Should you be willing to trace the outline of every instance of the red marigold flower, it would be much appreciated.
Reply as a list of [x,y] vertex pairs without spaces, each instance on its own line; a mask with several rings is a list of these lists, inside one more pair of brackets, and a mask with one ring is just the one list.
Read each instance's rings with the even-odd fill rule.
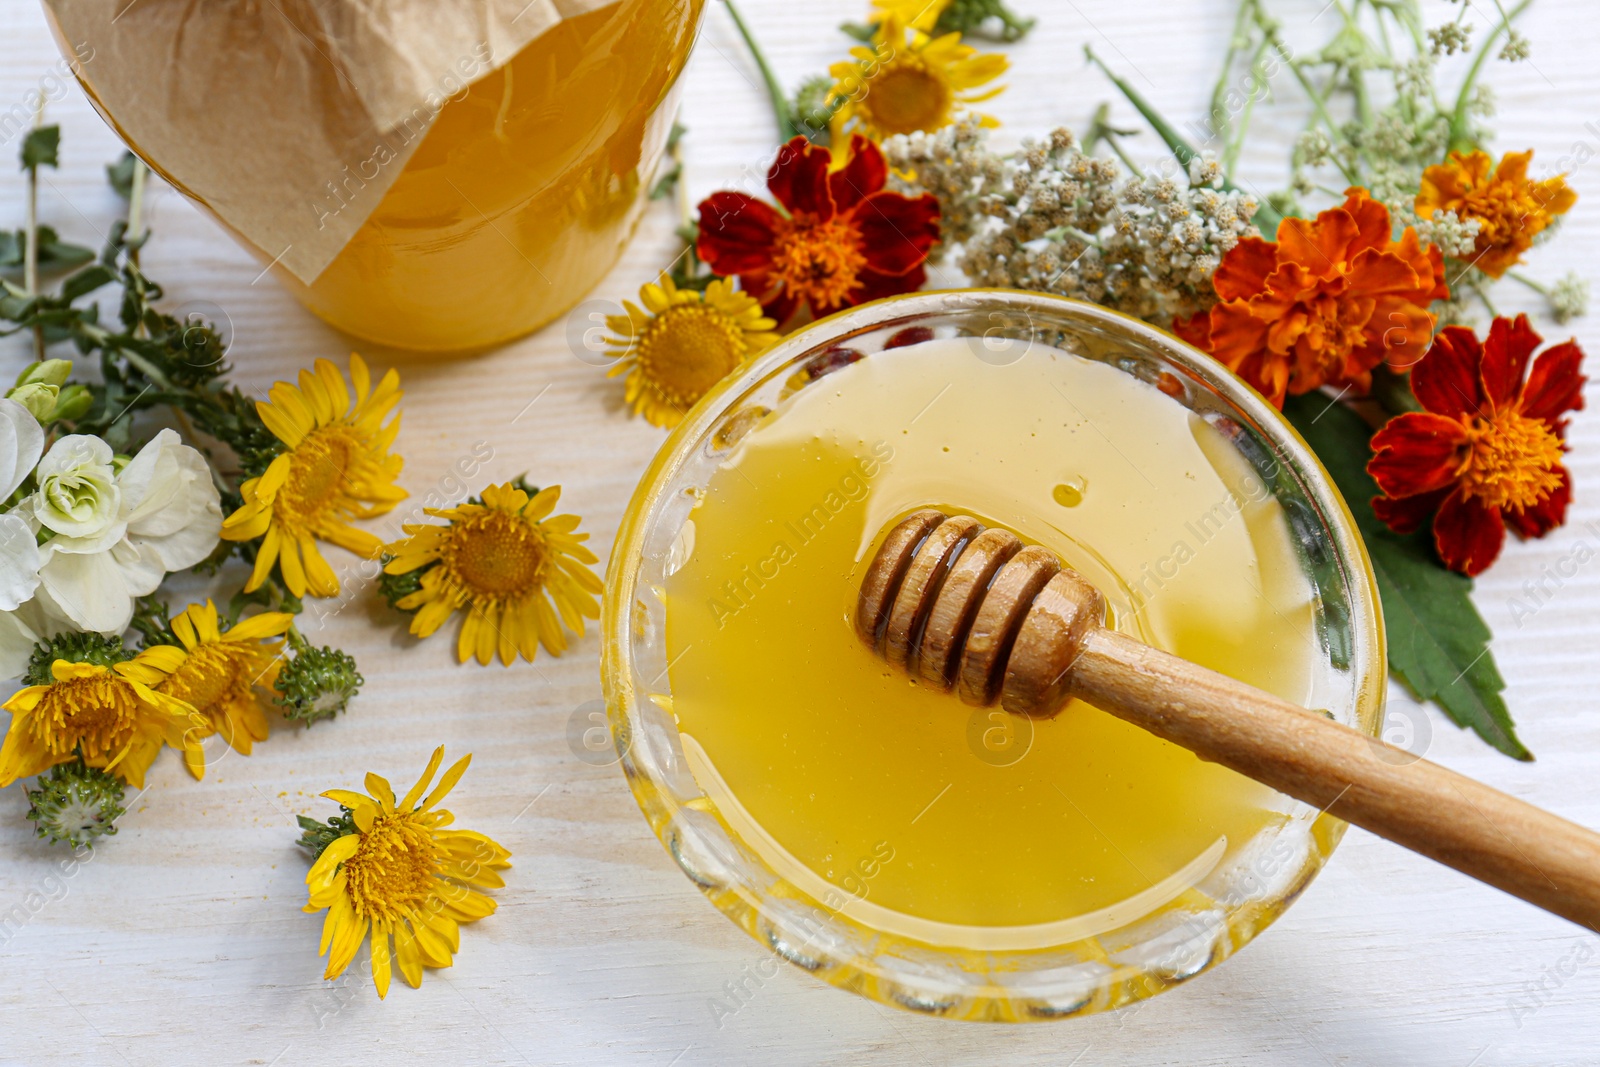
[[1289,217],[1278,226],[1276,243],[1246,237],[1225,254],[1212,279],[1220,302],[1208,311],[1174,323],[1175,334],[1213,355],[1280,408],[1287,393],[1302,394],[1328,384],[1348,385],[1364,393],[1370,386],[1371,369],[1385,361],[1402,368],[1409,366],[1431,338],[1435,317],[1426,309],[1432,301],[1448,297],[1441,252],[1433,245],[1423,248],[1409,226],[1398,241],[1392,240],[1389,212],[1362,188],[1351,187],[1344,205],[1321,212],[1313,221]]
[[1411,388],[1425,411],[1396,415],[1371,439],[1375,454],[1366,467],[1385,495],[1371,501],[1378,517],[1399,533],[1413,532],[1432,515],[1432,529],[1439,556],[1449,568],[1471,576],[1483,572],[1499,554],[1507,525],[1522,538],[1540,537],[1564,522],[1571,493],[1570,477],[1562,462],[1566,412],[1583,408],[1582,351],[1573,340],[1554,345],[1530,363],[1530,357],[1542,342],[1523,314],[1513,320],[1495,318],[1485,343],[1465,327],[1446,327],[1411,374]]
[[858,135],[852,137],[849,162],[830,174],[831,152],[797,136],[781,148],[766,180],[779,209],[739,192],[718,191],[701,203],[697,254],[720,276],[738,275],[743,288],[761,301],[766,314],[781,325],[803,307],[816,317],[874,299],[918,289],[926,279],[924,265],[929,249],[939,236],[939,209],[931,193],[912,198],[884,189],[889,171],[879,146]]

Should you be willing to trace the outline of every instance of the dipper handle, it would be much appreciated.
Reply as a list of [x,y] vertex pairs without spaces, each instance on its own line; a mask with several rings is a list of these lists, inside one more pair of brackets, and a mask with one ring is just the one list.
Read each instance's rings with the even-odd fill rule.
[[1105,628],[1105,602],[1101,593],[1047,550],[967,518],[925,509],[895,524],[885,533],[862,582],[855,621],[858,634],[869,647],[912,675],[977,707],[997,703],[1014,714],[1050,718],[1074,696],[1198,755],[1600,933],[1600,834],[1273,695]]

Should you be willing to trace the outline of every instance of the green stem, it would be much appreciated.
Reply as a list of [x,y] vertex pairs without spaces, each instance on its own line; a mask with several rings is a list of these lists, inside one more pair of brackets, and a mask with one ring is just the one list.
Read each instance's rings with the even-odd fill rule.
[[[1450,151],[1467,151],[1477,147],[1468,135],[1468,111],[1471,92],[1495,41],[1510,30],[1510,23],[1528,7],[1532,0],[1523,0],[1508,13],[1503,13],[1501,20],[1490,32],[1480,46],[1462,84],[1452,111],[1450,125]],[[1465,4],[1461,13],[1465,14]]]
[[1240,42],[1244,35],[1248,16],[1253,0],[1241,0],[1236,15],[1234,27],[1221,66],[1220,72],[1211,96],[1211,117],[1214,123],[1221,116],[1226,114],[1225,95],[1234,60],[1237,54]]
[[[1350,87],[1355,99],[1358,120],[1364,125],[1369,123],[1371,116],[1371,105],[1365,82],[1363,67],[1356,65],[1343,67]],[[1339,0],[1334,0],[1347,29],[1361,38],[1364,47],[1369,49],[1373,46],[1371,40],[1361,28],[1353,10],[1348,8]]]
[[[1252,92],[1245,102],[1237,123],[1231,123],[1222,161],[1223,172],[1225,176],[1231,176],[1243,147],[1255,103],[1259,94]],[[1264,37],[1251,58],[1251,72],[1257,71],[1269,43]],[[1263,85],[1262,93],[1265,92],[1263,79],[1256,77],[1255,82]]]
[[[24,288],[30,298],[39,295],[38,278],[38,165],[27,168],[24,268]],[[45,359],[45,343],[42,323],[36,322],[32,328],[36,362]],[[42,96],[36,106],[33,129],[38,129],[42,124],[44,109]]]
[[1409,374],[1397,372],[1381,364],[1372,371],[1370,395],[1391,415],[1424,410],[1410,388]]
[[1507,271],[1506,276],[1516,281],[1537,293],[1546,297],[1550,296],[1548,287],[1534,279],[1516,271]]
[[[1285,59],[1289,69],[1311,102],[1315,113],[1336,142],[1340,139],[1340,130],[1328,110],[1324,96],[1311,80],[1299,59]],[[1270,42],[1284,55],[1292,55],[1278,36],[1277,32],[1258,5],[1252,5],[1257,24]],[[1350,184],[1360,184],[1358,178],[1335,156],[1331,160]]]
[[1089,61],[1100,69],[1161,138],[1180,164],[1187,166],[1190,159],[1197,157],[1200,153],[1182,137],[1153,106],[1148,103],[1125,79],[1111,71],[1095,53],[1089,45],[1084,45],[1084,54]]
[[781,139],[785,144],[797,135],[786,96],[763,52],[732,0],[723,1],[762,75],[773,107]]
[[1500,317],[1498,311],[1485,290],[1479,286],[1473,286],[1473,291],[1483,303],[1491,316],[1495,318]]
[[133,162],[127,227],[124,240],[128,247],[128,257],[135,266],[139,264],[139,252],[145,236],[142,231],[143,200],[145,196],[147,169],[141,160],[135,157]]

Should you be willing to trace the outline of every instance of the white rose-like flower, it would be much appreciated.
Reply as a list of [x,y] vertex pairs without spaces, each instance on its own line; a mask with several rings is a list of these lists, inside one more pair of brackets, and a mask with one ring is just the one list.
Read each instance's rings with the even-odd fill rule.
[[202,562],[217,545],[222,520],[219,495],[204,459],[195,449],[182,444],[177,432],[165,428],[114,478],[119,506],[114,518],[99,532],[84,537],[56,536],[43,544],[40,595],[48,607],[85,631],[119,634],[131,621],[134,598],[154,591],[166,574]]
[[98,437],[78,434],[61,437],[38,464],[37,474],[38,490],[31,499],[33,516],[39,525],[55,534],[81,541],[108,544],[120,539],[124,529],[120,526],[121,490],[117,484],[112,448]]
[[[6,513],[0,515],[0,611],[11,611],[32,597],[39,583],[38,571],[42,562],[33,531],[23,515]],[[6,502],[33,470],[39,461],[43,448],[44,437],[42,428],[34,416],[22,405],[10,399],[0,399],[0,508],[4,508]]]

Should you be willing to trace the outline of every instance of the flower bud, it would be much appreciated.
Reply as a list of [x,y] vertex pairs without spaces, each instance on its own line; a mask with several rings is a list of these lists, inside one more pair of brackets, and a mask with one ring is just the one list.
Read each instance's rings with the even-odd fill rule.
[[36,383],[59,387],[65,384],[72,372],[72,362],[61,359],[49,359],[35,362],[24,369],[16,380],[15,385],[19,387]]
[[82,384],[75,383],[65,386],[55,400],[54,418],[58,420],[75,420],[86,415],[93,406],[94,398],[88,387]]
[[6,394],[8,398],[14,400],[26,409],[42,424],[51,420],[55,414],[59,389],[56,385],[39,382],[31,382],[15,387]]

